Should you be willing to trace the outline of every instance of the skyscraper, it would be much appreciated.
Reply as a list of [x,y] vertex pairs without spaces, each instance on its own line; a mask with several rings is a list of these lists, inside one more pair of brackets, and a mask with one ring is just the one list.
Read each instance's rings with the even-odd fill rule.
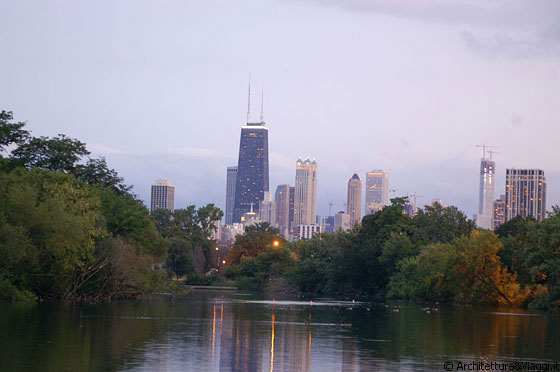
[[268,191],[264,191],[264,200],[260,201],[259,210],[259,219],[263,222],[268,222],[272,227],[276,226],[276,208],[277,210],[276,202],[272,200],[272,194]]
[[500,198],[494,201],[493,223],[493,229],[491,230],[495,230],[498,227],[505,222],[505,195],[500,195]]
[[154,211],[158,209],[165,209],[174,212],[174,198],[175,188],[169,180],[163,179],[158,179],[151,187],[151,210]]
[[233,222],[233,214],[235,202],[235,191],[237,174],[237,170],[238,170],[237,166],[228,166],[227,169],[226,194],[226,202],[225,221],[226,225],[231,225]]
[[350,229],[350,216],[342,211],[341,211],[334,215],[334,231],[346,231]]
[[256,208],[255,213],[258,213],[259,202],[264,199],[264,192],[269,190],[268,136],[268,129],[265,125],[262,112],[262,101],[261,104],[261,118],[260,122],[250,122],[250,86],[249,88],[249,106],[247,116],[247,124],[243,126],[241,132],[237,174],[235,190],[235,197],[233,217],[233,222],[240,222],[242,215],[250,210],[252,202]]
[[495,164],[491,159],[487,159],[485,155],[486,151],[486,146],[483,146],[483,157],[481,158],[480,171],[479,196],[479,214],[477,215],[476,222],[478,227],[491,230],[493,226],[492,220],[494,211],[493,204],[495,200]]
[[365,209],[365,214],[371,214],[382,209],[389,201],[389,174],[381,170],[374,170],[366,173],[366,186]]
[[352,228],[361,222],[361,205],[362,185],[362,181],[355,172],[348,182],[347,201],[347,213],[350,217],[350,224],[351,228]]
[[294,235],[296,235],[298,225],[306,225],[315,224],[316,219],[317,199],[318,168],[316,160],[305,159],[305,161],[298,159],[296,163],[296,173],[294,199],[294,218],[292,228],[294,231]]
[[281,232],[281,233],[285,234],[289,230],[291,217],[290,219],[290,185],[286,184],[278,186],[275,193],[276,209],[276,223]]
[[543,170],[537,169],[512,169],[506,169],[506,183],[505,210],[506,214],[505,219],[507,221],[519,215],[524,218],[531,216],[538,221],[542,221],[546,216],[546,181]]

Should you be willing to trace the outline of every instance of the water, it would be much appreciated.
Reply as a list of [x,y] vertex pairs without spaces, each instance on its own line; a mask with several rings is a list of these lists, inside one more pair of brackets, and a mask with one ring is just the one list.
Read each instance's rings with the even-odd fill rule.
[[17,304],[0,306],[0,371],[308,371],[443,370],[444,361],[560,361],[560,320],[553,315],[519,310],[440,306],[357,303],[326,300],[301,301],[295,300],[283,301],[258,298],[238,293],[214,292],[195,292],[178,299],[166,298],[93,304],[49,303],[45,304]]

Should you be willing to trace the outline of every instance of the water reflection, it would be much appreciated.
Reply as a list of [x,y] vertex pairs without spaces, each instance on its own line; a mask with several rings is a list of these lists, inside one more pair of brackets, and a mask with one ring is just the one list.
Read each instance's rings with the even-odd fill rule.
[[72,304],[8,305],[0,307],[0,364],[5,371],[204,371],[309,371],[410,370],[441,369],[443,360],[503,361],[513,359],[560,360],[560,323],[558,319],[546,314],[470,308],[405,306],[318,301],[270,301],[256,300],[229,293],[199,292],[184,298],[88,305]]

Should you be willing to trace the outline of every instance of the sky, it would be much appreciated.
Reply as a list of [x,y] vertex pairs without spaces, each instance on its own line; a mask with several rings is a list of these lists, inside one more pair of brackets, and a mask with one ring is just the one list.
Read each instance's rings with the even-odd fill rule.
[[264,117],[269,129],[270,187],[273,193],[279,184],[294,184],[297,157],[314,157],[319,164],[318,215],[327,215],[331,199],[334,211],[341,210],[346,199],[347,181],[355,171],[364,180],[366,171],[380,168],[390,173],[391,197],[417,193],[419,205],[437,198],[464,211],[471,218],[477,211],[481,151],[476,144],[496,145],[496,197],[504,192],[505,168],[543,168],[548,182],[548,208],[560,202],[560,0],[222,0],[191,1],[187,0],[1,0],[0,44],[4,48],[0,64],[0,109],[12,111],[35,136],[65,134],[85,142],[94,156],[103,156],[148,205],[151,185],[158,178],[170,179],[176,187],[175,208],[211,203],[225,207],[226,167],[237,164],[240,131],[246,120],[249,73],[252,85],[251,118],[259,119],[261,92],[264,86]]

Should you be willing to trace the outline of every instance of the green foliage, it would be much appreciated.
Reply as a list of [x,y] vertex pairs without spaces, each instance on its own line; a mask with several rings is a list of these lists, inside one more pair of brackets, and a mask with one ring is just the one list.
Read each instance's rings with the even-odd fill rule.
[[432,244],[425,246],[417,256],[404,259],[398,264],[398,271],[391,279],[389,286],[389,295],[407,299],[454,301],[462,303],[481,304],[492,304],[521,305],[525,300],[530,292],[522,289],[516,279],[516,275],[508,272],[501,264],[497,253],[501,245],[496,235],[490,232],[484,232],[473,230],[469,236],[459,238],[450,244]]
[[417,256],[407,257],[400,261],[397,266],[397,272],[390,278],[388,296],[412,300],[449,301],[453,298],[452,268],[456,260],[456,254],[450,244],[435,243],[425,246]]
[[20,144],[26,141],[29,137],[29,132],[21,128],[25,127],[25,123],[21,122],[13,123],[13,113],[10,111],[6,111],[2,110],[0,113],[0,152],[5,151],[6,147],[12,144]]
[[458,259],[452,273],[455,277],[455,299],[460,302],[479,304],[494,304],[519,305],[523,303],[528,295],[528,291],[522,289],[517,280],[516,274],[509,273],[506,268],[502,266],[498,254],[501,244],[496,235],[491,232],[474,230],[469,236],[458,239],[454,245],[458,255]]
[[234,280],[239,287],[248,290],[263,290],[268,279],[275,276],[282,276],[287,270],[293,266],[295,262],[295,258],[292,252],[286,246],[281,246],[277,248],[269,247],[262,253],[253,257],[244,257],[239,264],[230,265],[226,268],[225,275],[229,279]]
[[428,205],[418,211],[412,220],[414,231],[412,235],[412,239],[416,245],[422,246],[431,243],[449,243],[459,237],[467,235],[475,228],[473,221],[467,219],[466,215],[453,206],[443,208],[438,202],[433,205]]
[[169,272],[174,274],[177,277],[181,277],[189,273],[194,272],[194,249],[192,240],[181,237],[170,238],[170,244],[167,258],[166,267]]
[[[182,276],[194,270],[198,273],[202,273],[207,271],[214,266],[211,254],[215,241],[211,238],[216,229],[217,223],[223,216],[223,212],[212,204],[197,209],[194,205],[189,206],[185,209],[177,209],[173,212],[165,210],[156,210],[151,213],[154,222],[158,232],[164,237],[170,240],[172,245],[170,249],[166,267],[169,273],[178,276]],[[176,242],[182,241],[181,245]]]
[[105,158],[100,158],[98,159],[90,159],[83,165],[79,164],[74,166],[73,173],[76,177],[91,185],[98,185],[103,187],[112,188],[119,193],[124,194],[129,193],[132,187],[124,184],[124,179],[118,175],[116,171],[108,167]]
[[[8,235],[13,234],[20,235],[18,246],[26,246],[19,254],[18,265],[10,269],[11,274],[17,276],[39,294],[51,294],[64,297],[72,290],[72,278],[76,272],[94,259],[95,240],[104,236],[104,231],[100,224],[101,215],[98,201],[91,195],[86,187],[71,176],[38,170],[18,170],[0,178],[0,210],[4,215],[5,227],[4,231],[9,231]],[[26,262],[36,263],[27,268],[22,267]],[[28,274],[22,275],[21,270],[27,270]],[[14,246],[8,246],[8,250],[13,250]]]
[[228,253],[227,262],[234,264],[240,263],[243,257],[254,257],[266,251],[266,249],[272,245],[274,241],[278,241],[282,246],[285,242],[278,229],[272,227],[267,223],[259,223],[257,224],[246,227],[244,234],[238,235],[234,244]]
[[185,284],[190,285],[211,286],[220,283],[220,279],[218,276],[214,275],[201,275],[194,272],[192,272],[187,275],[186,281],[185,279]]
[[12,112],[2,111],[0,115],[0,152],[10,145],[18,145],[11,152],[10,159],[0,158],[0,285],[2,293],[0,300],[10,301],[38,297],[72,298],[87,296],[108,296],[133,294],[164,287],[166,272],[158,267],[166,255],[167,244],[157,231],[155,221],[150,217],[146,208],[129,193],[130,189],[116,173],[107,166],[105,159],[88,159],[86,163],[81,163],[89,153],[84,143],[66,136],[31,138],[22,123],[13,123]]
[[512,273],[517,273],[520,284],[525,285],[534,283],[533,276],[530,272],[530,268],[526,263],[526,246],[530,239],[530,233],[537,222],[532,218],[524,218],[518,216],[506,222],[497,228],[495,232],[501,240],[502,247],[498,253],[501,259],[502,264]]
[[32,138],[28,141],[19,145],[16,149],[12,151],[11,157],[18,166],[29,168],[39,168],[66,173],[72,173],[76,168],[76,163],[86,156],[90,154],[86,147],[85,143],[80,142],[79,140],[68,137],[60,133],[57,137],[50,138],[45,136]]
[[524,264],[532,278],[532,283],[546,285],[548,289],[550,302],[555,303],[558,307],[560,304],[560,214],[557,206],[551,216],[540,223],[533,225],[529,233],[529,240],[525,247]]

